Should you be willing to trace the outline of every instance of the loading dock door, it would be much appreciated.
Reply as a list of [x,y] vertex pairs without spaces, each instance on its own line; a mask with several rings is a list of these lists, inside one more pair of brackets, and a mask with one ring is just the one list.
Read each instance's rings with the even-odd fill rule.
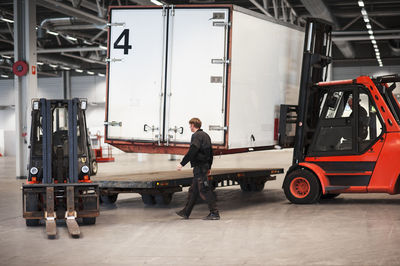
[[[115,139],[145,141],[157,141],[159,137],[159,128],[162,128],[162,121],[164,96],[164,77],[165,37],[166,18],[162,8],[152,9],[111,9],[111,24],[109,45],[108,100],[107,139]],[[113,121],[117,122],[111,125]]]
[[189,118],[198,117],[203,121],[203,129],[209,133],[214,144],[223,144],[225,132],[225,96],[226,64],[223,62],[227,52],[227,32],[230,28],[224,24],[228,23],[229,9],[225,8],[212,8],[193,9],[177,8],[169,11],[169,36],[167,72],[166,111],[165,131],[169,136],[168,142],[183,143],[190,143],[191,133],[188,126]]

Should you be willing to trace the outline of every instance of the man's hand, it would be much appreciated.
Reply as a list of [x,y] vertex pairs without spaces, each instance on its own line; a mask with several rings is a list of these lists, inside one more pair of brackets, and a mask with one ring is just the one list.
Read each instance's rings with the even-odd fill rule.
[[181,171],[183,166],[180,164],[178,164],[177,167],[177,171]]
[[211,176],[211,170],[208,170],[207,175],[207,176]]

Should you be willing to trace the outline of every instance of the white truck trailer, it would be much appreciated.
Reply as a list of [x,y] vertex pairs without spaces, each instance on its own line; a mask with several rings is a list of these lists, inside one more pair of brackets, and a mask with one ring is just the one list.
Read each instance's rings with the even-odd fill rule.
[[[189,146],[191,133],[188,129],[189,118],[198,117],[203,121],[203,128],[211,137],[216,154],[236,153],[245,151],[266,149],[276,144],[277,118],[280,104],[296,104],[300,77],[304,35],[301,29],[295,26],[277,21],[254,12],[232,5],[181,5],[183,6],[115,7],[110,8],[107,79],[107,93],[105,137],[106,142],[126,152],[184,154]],[[140,193],[145,204],[168,204],[172,198],[172,194],[191,184],[192,172],[187,170],[180,172],[174,171],[150,172],[108,177],[96,177],[92,179],[99,184],[103,201],[115,202],[119,193]],[[239,185],[243,191],[261,191],[266,181],[276,179],[273,175],[283,173],[282,168],[246,169],[235,168],[213,169],[209,179],[214,186]]]
[[276,143],[277,121],[280,104],[296,104],[300,77],[304,35],[300,28],[233,5],[182,5],[184,6],[114,7],[110,8],[110,21],[108,53],[109,61],[107,71],[107,92],[105,141],[126,152],[185,154],[192,136],[187,124],[190,118],[197,117],[203,121],[203,129],[210,135],[217,154],[222,154],[269,148]]

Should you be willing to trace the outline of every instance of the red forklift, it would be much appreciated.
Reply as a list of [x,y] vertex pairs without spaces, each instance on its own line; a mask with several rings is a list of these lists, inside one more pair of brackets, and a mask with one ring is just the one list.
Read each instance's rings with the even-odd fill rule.
[[400,105],[393,93],[396,86],[396,82],[400,82],[400,75],[391,75],[372,78],[367,76],[362,76],[352,79],[326,82],[327,65],[332,61],[329,56],[331,44],[331,26],[325,22],[317,19],[309,19],[307,24],[303,60],[293,159],[292,165],[287,172],[284,180],[283,187],[287,199],[293,203],[300,204],[317,203],[320,199],[333,198],[342,193],[383,193],[396,194],[400,193],[400,166],[398,159],[400,152]]

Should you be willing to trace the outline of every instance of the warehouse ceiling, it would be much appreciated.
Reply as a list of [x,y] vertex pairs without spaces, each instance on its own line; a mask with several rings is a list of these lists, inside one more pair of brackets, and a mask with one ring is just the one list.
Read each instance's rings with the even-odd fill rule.
[[[400,1],[392,0],[297,0],[240,0],[236,1],[222,0],[162,0],[166,4],[235,4],[259,12],[276,19],[303,26],[305,18],[310,16],[319,17],[331,22],[334,26],[333,37],[334,41],[333,56],[335,66],[378,66],[380,57],[383,65],[400,65]],[[155,0],[37,0],[37,29],[38,67],[41,75],[50,76],[59,76],[63,70],[72,70],[73,75],[104,75],[106,63],[107,18],[108,6],[129,5],[154,5]],[[0,78],[12,78],[11,67],[13,61],[13,0],[1,0],[0,5]],[[367,24],[371,25],[371,30],[368,34]],[[361,14],[363,4],[366,13]]]

